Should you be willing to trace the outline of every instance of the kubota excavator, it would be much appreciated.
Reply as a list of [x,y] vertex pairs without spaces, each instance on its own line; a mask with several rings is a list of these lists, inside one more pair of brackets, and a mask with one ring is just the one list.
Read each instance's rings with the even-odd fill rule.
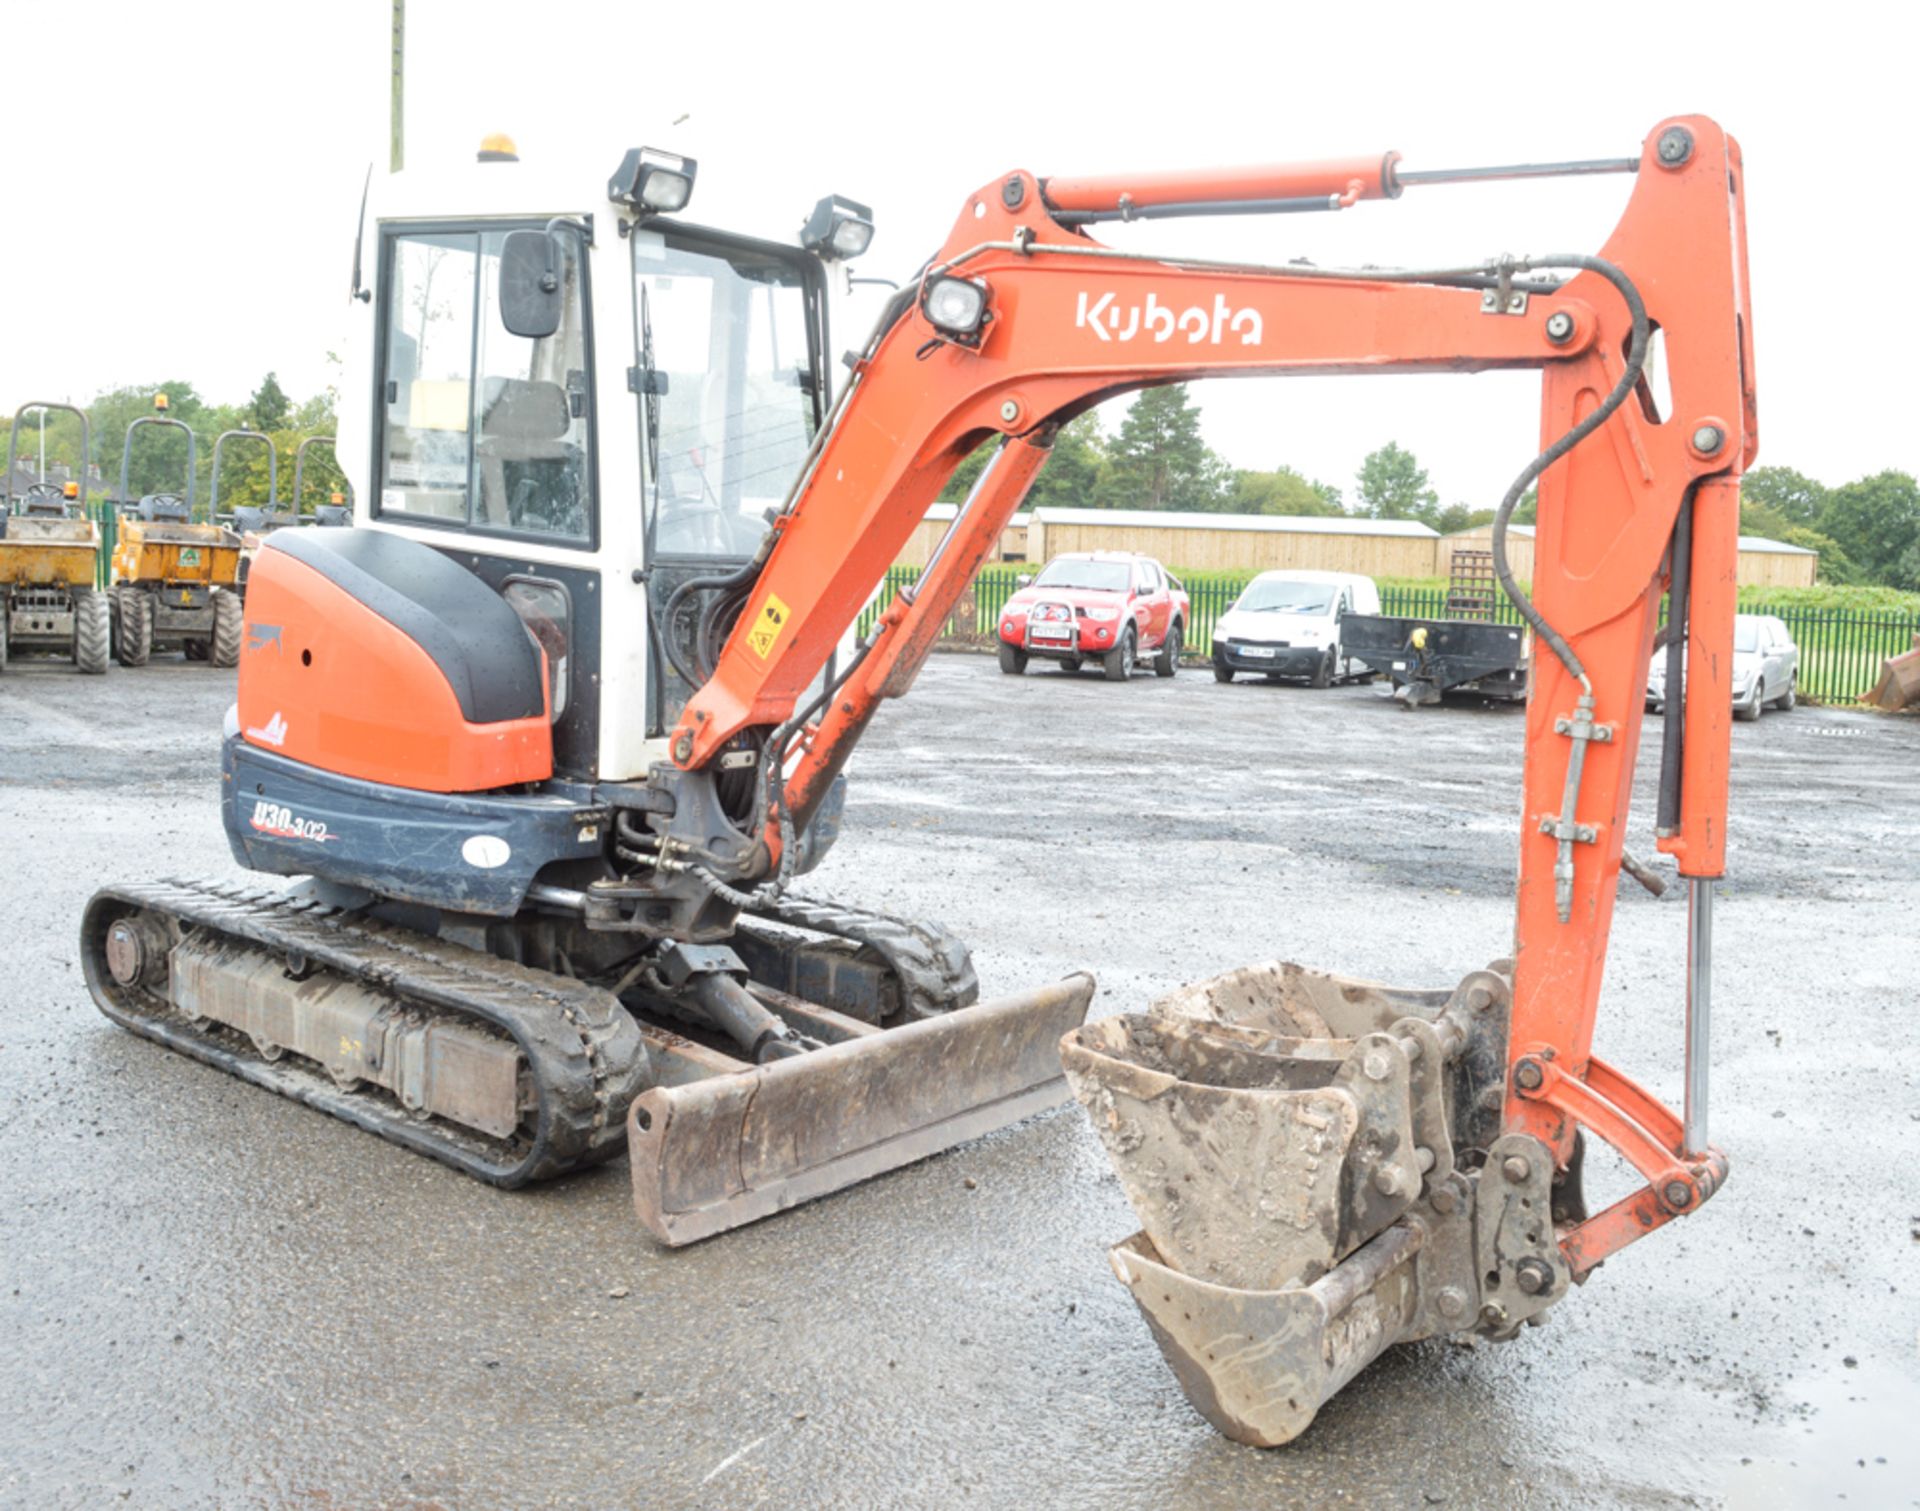
[[[1024,170],[971,195],[940,253],[877,321],[829,406],[823,292],[866,244],[872,222],[862,206],[823,199],[795,247],[689,224],[693,164],[649,149],[630,151],[590,214],[564,186],[511,180],[431,184],[408,213],[377,216],[375,283],[359,313],[372,418],[341,453],[361,471],[355,532],[277,532],[254,564],[238,700],[224,744],[223,811],[233,848],[251,868],[313,879],[288,891],[202,883],[110,888],[83,926],[85,968],[109,1017],[282,1093],[505,1184],[557,1173],[611,1154],[625,1114],[637,1209],[666,1243],[708,1234],[862,1178],[1044,1105],[1061,1031],[1083,1016],[1087,977],[983,1005],[963,948],[937,930],[791,899],[790,886],[834,839],[842,767],[884,699],[910,687],[958,595],[989,556],[1063,422],[1118,393],[1199,376],[1530,369],[1543,373],[1543,449],[1502,502],[1494,536],[1504,582],[1539,641],[1529,717],[1516,953],[1448,990],[1411,991],[1259,966],[1077,1030],[1061,1048],[1145,1228],[1113,1257],[1193,1399],[1225,1432],[1271,1444],[1392,1342],[1448,1330],[1508,1336],[1607,1256],[1718,1188],[1726,1158],[1704,1138],[1708,890],[1722,868],[1738,477],[1757,445],[1737,146],[1714,123],[1688,116],[1655,128],[1637,158],[1456,172],[1403,171],[1398,156],[1218,173],[1039,179]],[[1100,245],[1086,228],[1100,222],[1342,208],[1433,182],[1612,171],[1637,175],[1627,211],[1603,253],[1396,270],[1251,265],[1143,254]],[[1691,648],[1683,707],[1668,718],[1657,841],[1690,881],[1689,1118],[1684,1123],[1589,1052],[1616,887],[1646,666],[1663,592],[1671,592],[1673,657]],[[845,635],[952,469],[979,443],[1006,438],[912,588],[849,654]],[[1646,1189],[1590,1217],[1579,1196],[1581,1130],[1622,1151]],[[1503,564],[1514,504],[1539,482],[1538,552],[1530,599]],[[1645,379],[1653,332],[1664,333],[1673,404],[1664,413]]]

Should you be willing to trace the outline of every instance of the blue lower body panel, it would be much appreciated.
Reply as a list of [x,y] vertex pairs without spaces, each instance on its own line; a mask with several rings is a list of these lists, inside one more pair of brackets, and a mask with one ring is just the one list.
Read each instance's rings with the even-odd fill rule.
[[222,744],[223,820],[236,861],[252,870],[281,875],[307,875],[436,908],[504,917],[515,915],[540,869],[559,860],[598,860],[604,853],[608,810],[556,795],[445,794],[381,785],[322,771],[252,747],[235,735]]

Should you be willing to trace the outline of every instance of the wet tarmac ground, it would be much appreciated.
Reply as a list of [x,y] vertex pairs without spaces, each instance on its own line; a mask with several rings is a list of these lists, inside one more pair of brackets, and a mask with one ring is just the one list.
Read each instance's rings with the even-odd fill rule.
[[[169,659],[97,682],[56,663],[14,663],[0,686],[0,1506],[629,1507],[1920,1505],[1920,1069],[1914,976],[1920,928],[1920,722],[1806,707],[1734,729],[1730,869],[1717,914],[1713,1129],[1733,1172],[1710,1206],[1622,1253],[1512,1345],[1423,1344],[1390,1353],[1336,1398],[1298,1444],[1267,1453],[1227,1444],[1192,1413],[1104,1256],[1135,1224],[1081,1113],[1071,1108],[681,1253],[653,1248],[632,1218],[624,1163],[536,1192],[501,1193],[114,1029],[89,1003],[75,953],[80,906],[100,881],[231,870],[216,811],[217,735],[232,676]],[[1090,967],[1102,979],[1096,1014],[1139,1007],[1165,987],[1273,956],[1416,984],[1445,985],[1508,949],[1521,749],[1519,711],[1475,706],[1405,713],[1360,686],[1327,691],[1142,676],[1126,687],[1042,670],[1014,682],[984,657],[935,656],[911,697],[884,710],[854,761],[845,835],[804,891],[939,919],[970,940],[988,993]],[[1622,890],[1596,1050],[1679,1104],[1685,904]],[[1648,855],[1656,719],[1645,734],[1633,849]],[[1590,1159],[1590,1194],[1607,1200],[1628,1182]]]

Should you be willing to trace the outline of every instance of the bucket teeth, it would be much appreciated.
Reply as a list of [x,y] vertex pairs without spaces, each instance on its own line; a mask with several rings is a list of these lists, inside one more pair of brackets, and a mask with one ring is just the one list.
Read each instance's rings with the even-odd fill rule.
[[1271,963],[1229,973],[1161,998],[1147,1014],[1108,1018],[1067,1034],[1061,1060],[1143,1228],[1110,1255],[1193,1404],[1228,1437],[1267,1446],[1290,1441],[1330,1396],[1391,1343],[1477,1324],[1472,1184],[1456,1170],[1456,1151],[1469,1147],[1486,1087],[1503,1081],[1507,980],[1479,971],[1453,990],[1407,990]]

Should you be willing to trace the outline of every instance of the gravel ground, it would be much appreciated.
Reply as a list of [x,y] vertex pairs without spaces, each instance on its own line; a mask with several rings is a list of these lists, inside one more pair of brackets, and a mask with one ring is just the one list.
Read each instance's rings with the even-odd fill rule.
[[[1716,922],[1715,1138],[1732,1154],[1732,1180],[1708,1208],[1625,1252],[1513,1345],[1403,1348],[1373,1366],[1289,1449],[1262,1453],[1223,1442],[1192,1413],[1104,1258],[1132,1217],[1080,1113],[1066,1110],[686,1252],[656,1250],[632,1221],[624,1163],[534,1193],[502,1194],[118,1031],[91,1008],[75,956],[79,909],[99,881],[230,870],[216,809],[216,738],[232,677],[170,660],[96,682],[55,664],[15,664],[0,681],[0,841],[6,1013],[0,1033],[0,1504],[34,1506],[1034,1506],[1920,1504],[1920,1196],[1912,973],[1920,854],[1911,842],[1920,722],[1809,708],[1735,728],[1730,870]],[[1518,710],[1466,707],[1405,713],[1358,686],[1318,693],[1185,675],[1118,687],[1043,670],[1013,682],[982,657],[941,656],[877,722],[855,762],[845,836],[807,890],[940,919],[970,939],[989,993],[1091,966],[1102,980],[1096,1013],[1133,1009],[1168,986],[1272,956],[1419,984],[1447,984],[1507,949],[1521,726]],[[1679,1099],[1685,906],[1622,892],[1596,1049],[1673,1103]],[[1649,853],[1654,720],[1644,754],[1637,851]]]

